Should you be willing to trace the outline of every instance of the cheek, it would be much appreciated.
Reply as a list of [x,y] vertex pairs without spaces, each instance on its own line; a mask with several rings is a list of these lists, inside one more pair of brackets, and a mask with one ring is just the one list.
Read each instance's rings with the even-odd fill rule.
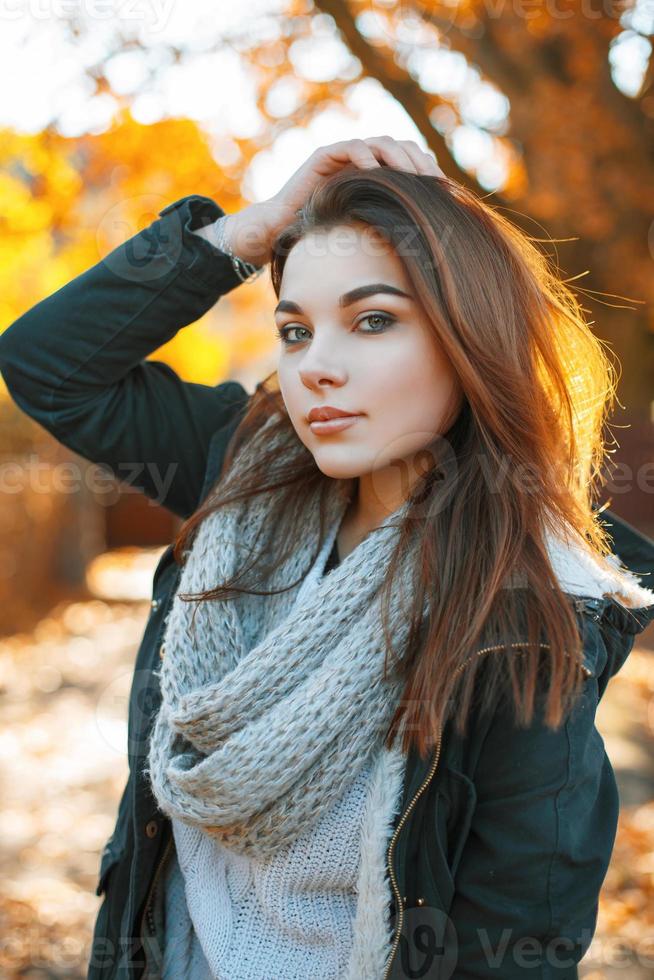
[[378,465],[389,457],[405,457],[424,448],[449,426],[459,398],[459,384],[448,363],[438,358],[431,347],[418,352],[415,344],[408,349],[395,351],[391,369],[386,374],[385,383],[375,385],[374,399],[377,407],[368,421],[371,442],[375,448]]
[[278,363],[277,370],[277,377],[281,394],[287,410],[291,418],[294,419],[299,409],[300,396],[299,391],[299,383],[297,377],[294,377],[292,369],[282,363]]
[[396,350],[392,359],[389,363],[382,395],[384,402],[395,414],[398,422],[412,422],[420,426],[437,430],[452,401],[457,395],[459,387],[456,376],[448,361],[438,355],[431,344],[412,343]]

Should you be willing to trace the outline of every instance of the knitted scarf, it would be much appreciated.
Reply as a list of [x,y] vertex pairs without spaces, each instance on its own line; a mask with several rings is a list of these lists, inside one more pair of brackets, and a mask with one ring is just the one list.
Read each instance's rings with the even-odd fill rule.
[[[351,482],[327,479],[291,517],[291,525],[270,519],[277,490],[219,508],[199,525],[180,578],[179,593],[196,592],[213,587],[239,569],[256,542],[268,562],[289,537],[297,542],[290,558],[266,578],[264,588],[279,588],[300,579],[292,589],[269,596],[245,594],[223,601],[187,602],[174,595],[165,626],[165,654],[159,672],[162,700],[149,741],[148,773],[158,805],[168,816],[200,828],[241,853],[260,857],[269,856],[314,824],[344,792],[371,756],[379,752],[402,689],[398,678],[383,678],[384,644],[378,594],[408,501],[372,532],[333,569],[321,578],[322,562],[332,544],[350,500]],[[272,433],[272,416],[236,454],[228,479],[237,482],[245,464],[266,445],[286,465],[299,444],[294,432]],[[401,587],[393,593],[389,622],[395,650],[404,651],[409,620]],[[320,496],[325,500],[328,534],[321,539],[319,521]],[[409,583],[410,548],[401,558],[400,582]],[[322,556],[307,577],[317,553]]]

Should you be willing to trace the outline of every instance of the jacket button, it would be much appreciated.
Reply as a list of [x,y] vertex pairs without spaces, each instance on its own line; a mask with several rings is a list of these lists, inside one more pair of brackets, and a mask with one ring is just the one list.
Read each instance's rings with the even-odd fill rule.
[[156,820],[152,820],[147,823],[145,827],[145,831],[146,835],[150,838],[154,838],[158,831],[158,824]]
[[403,904],[406,905],[407,900],[407,896],[403,896],[402,899]]
[[151,608],[154,612],[155,611],[159,608],[161,600],[157,598],[156,598],[151,601]]
[[423,906],[425,903],[425,899],[421,897],[417,898],[417,905],[419,906]]
[[160,659],[164,660],[163,659],[165,654],[165,643],[162,643],[159,652]]

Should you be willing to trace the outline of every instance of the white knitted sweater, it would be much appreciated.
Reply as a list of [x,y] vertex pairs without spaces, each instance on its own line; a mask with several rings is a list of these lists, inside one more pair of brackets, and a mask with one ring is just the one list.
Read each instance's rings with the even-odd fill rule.
[[[324,816],[311,834],[305,834],[271,860],[259,863],[231,851],[199,830],[174,822],[176,861],[168,866],[166,885],[166,934],[164,958],[164,979],[177,980],[187,976],[196,980],[247,980],[270,978],[332,980],[344,975],[352,945],[362,821],[370,768],[356,779],[347,793]],[[193,928],[187,920],[182,903],[186,902]]]

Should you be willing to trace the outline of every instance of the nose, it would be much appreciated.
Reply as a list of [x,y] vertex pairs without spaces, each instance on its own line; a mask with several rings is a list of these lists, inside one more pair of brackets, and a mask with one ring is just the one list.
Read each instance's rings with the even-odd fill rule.
[[298,368],[301,380],[308,388],[314,388],[326,385],[343,385],[347,375],[344,367],[335,363],[334,359],[329,357],[329,353],[324,344],[320,346],[313,343],[310,348],[302,358]]

